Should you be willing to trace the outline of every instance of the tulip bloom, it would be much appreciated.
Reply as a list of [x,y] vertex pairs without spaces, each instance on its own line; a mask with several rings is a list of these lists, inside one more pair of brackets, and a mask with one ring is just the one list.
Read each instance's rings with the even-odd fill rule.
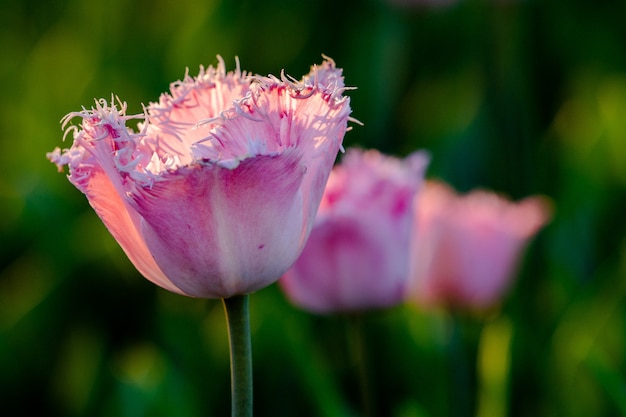
[[403,160],[383,155],[373,150],[365,151],[350,148],[340,164],[334,168],[329,179],[315,224],[302,255],[280,281],[282,289],[294,304],[313,312],[322,313],[359,310],[391,306],[403,300],[405,287],[409,277],[409,251],[414,197],[422,182],[428,158],[424,153],[415,153]]
[[487,308],[500,300],[511,283],[522,252],[527,243],[550,218],[549,207],[544,199],[539,197],[529,197],[517,203],[510,202],[495,194],[483,191],[475,191],[460,197],[449,187],[441,183],[428,181],[418,197],[414,236],[412,290],[418,301],[425,305],[442,304],[446,306],[480,309]]
[[[227,73],[220,57],[217,67],[201,68],[198,77],[185,76],[183,80],[171,84],[170,93],[163,93],[157,103],[151,103],[141,115],[126,116],[126,103],[98,100],[94,108],[68,114],[63,121],[64,128],[75,117],[82,118],[80,126],[70,126],[65,133],[73,132],[73,144],[68,150],[56,149],[47,155],[60,169],[69,166],[69,180],[81,191],[135,266],[147,279],[170,291],[194,297],[223,298],[252,292],[275,282],[298,257],[310,232],[327,179],[346,132],[350,109],[341,71],[328,57],[299,82],[283,75],[279,78],[252,76],[238,69]],[[126,125],[130,119],[141,119],[136,130]]]

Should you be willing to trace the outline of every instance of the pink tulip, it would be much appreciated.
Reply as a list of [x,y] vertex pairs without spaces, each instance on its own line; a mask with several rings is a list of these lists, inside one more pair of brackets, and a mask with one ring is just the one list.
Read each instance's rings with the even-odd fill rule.
[[420,302],[426,305],[442,304],[448,306],[458,306],[476,309],[487,308],[500,300],[510,285],[523,250],[527,243],[549,219],[550,211],[547,202],[542,197],[529,197],[518,203],[510,202],[495,194],[483,191],[475,191],[460,197],[449,187],[441,183],[428,181],[419,196],[416,206],[415,236],[413,252],[413,272],[412,291]]
[[280,283],[288,298],[296,305],[313,312],[323,313],[358,310],[391,306],[403,300],[405,287],[409,277],[409,250],[414,196],[421,185],[428,158],[424,153],[415,153],[403,160],[383,155],[373,150],[365,152],[351,148],[343,159],[342,163],[333,169],[324,194],[313,230],[301,256],[282,279]]
[[[238,69],[227,73],[220,57],[218,67],[200,68],[199,76],[171,83],[170,93],[162,94],[158,103],[151,103],[141,115],[127,116],[125,103],[100,100],[93,109],[68,114],[63,122],[64,127],[75,117],[82,118],[80,126],[70,126],[66,132],[73,131],[74,144],[67,150],[54,149],[47,157],[61,169],[66,164],[69,168],[69,180],[88,197],[89,202],[135,266],[147,279],[170,291],[195,297],[224,298],[257,290],[275,282],[298,257],[310,232],[327,179],[346,132],[350,109],[341,72],[329,58],[298,82],[284,75],[280,78],[252,76]],[[130,119],[141,119],[137,132],[126,125]]]

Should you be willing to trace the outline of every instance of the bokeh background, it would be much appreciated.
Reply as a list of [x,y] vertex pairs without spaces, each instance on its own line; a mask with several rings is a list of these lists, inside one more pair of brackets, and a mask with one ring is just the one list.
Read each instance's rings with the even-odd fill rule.
[[44,416],[227,416],[230,408],[228,345],[221,301],[186,299],[155,287],[137,273],[80,194],[44,155],[62,142],[61,117],[112,93],[129,103],[130,112],[138,112],[189,69],[193,76],[200,65],[215,64],[219,53],[233,70],[238,55],[243,69],[262,74],[285,72],[299,78],[326,53],[343,68],[347,84],[359,88],[351,93],[353,115],[365,124],[347,133],[344,145],[376,148],[399,157],[419,148],[433,155],[427,177],[444,179],[462,192],[482,186],[517,199],[533,194],[548,195],[554,206],[554,220],[531,243],[511,293],[489,314],[454,317],[409,304],[367,314],[358,320],[366,350],[360,352],[354,340],[355,317],[315,316],[291,307],[275,284],[251,297],[256,412],[257,416],[362,416],[357,352],[366,358],[371,415],[386,417],[458,416],[626,416],[626,234],[626,1],[608,1],[597,4],[581,0],[336,1],[116,0],[4,0],[0,8],[0,414]]

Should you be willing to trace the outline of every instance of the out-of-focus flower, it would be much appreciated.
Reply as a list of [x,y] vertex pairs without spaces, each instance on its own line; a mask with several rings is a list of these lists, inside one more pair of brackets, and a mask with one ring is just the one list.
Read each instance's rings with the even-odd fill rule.
[[[66,132],[73,131],[74,144],[66,150],[55,149],[47,157],[59,167],[69,166],[69,180],[88,197],[89,202],[138,270],[150,281],[173,292],[197,297],[224,298],[257,290],[274,282],[286,271],[300,254],[312,226],[324,187],[346,131],[350,110],[341,70],[328,58],[299,82],[283,75],[279,78],[253,76],[238,69],[227,73],[220,57],[218,67],[201,68],[197,78],[186,75],[182,81],[172,83],[169,93],[162,94],[158,103],[151,103],[141,115],[126,116],[126,103],[100,100],[93,109],[68,114],[62,123],[64,127],[75,117],[82,118],[80,126],[70,126]],[[143,119],[136,131],[126,125],[130,119]]]
[[409,277],[409,250],[413,211],[413,200],[422,182],[428,159],[425,153],[415,153],[402,160],[381,154],[375,150],[365,151],[350,148],[340,164],[333,169],[326,188],[315,225],[301,256],[280,281],[281,286],[288,297],[294,304],[312,312],[323,313],[359,310],[391,306],[403,300],[405,287]]
[[543,197],[529,197],[517,203],[511,202],[496,194],[484,191],[477,191],[461,196],[448,186],[440,182],[427,181],[419,195],[416,207],[411,293],[422,305],[439,305],[477,309],[488,308],[500,300],[510,285],[516,271],[521,254],[527,243],[550,218],[550,207]]

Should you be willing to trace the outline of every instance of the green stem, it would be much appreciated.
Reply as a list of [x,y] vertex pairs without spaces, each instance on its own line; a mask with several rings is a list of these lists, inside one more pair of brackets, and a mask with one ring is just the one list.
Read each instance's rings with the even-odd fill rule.
[[451,395],[452,401],[451,400],[452,415],[460,417],[469,417],[474,415],[474,410],[473,399],[471,394],[473,385],[470,373],[470,365],[472,362],[468,356],[467,347],[463,335],[464,326],[460,316],[452,312],[449,322],[450,327],[449,332],[448,348],[450,357],[451,385],[452,391]]
[[369,373],[364,330],[364,316],[360,313],[349,317],[350,334],[352,357],[356,364],[360,388],[361,404],[361,409],[363,417],[372,417],[374,414],[374,404],[373,391],[371,388],[371,382],[369,377]]
[[253,392],[252,375],[252,363],[250,330],[248,300],[248,295],[238,295],[230,298],[223,299],[224,306],[228,328],[230,350],[231,368],[231,404],[232,408],[231,413],[231,417],[252,417]]

